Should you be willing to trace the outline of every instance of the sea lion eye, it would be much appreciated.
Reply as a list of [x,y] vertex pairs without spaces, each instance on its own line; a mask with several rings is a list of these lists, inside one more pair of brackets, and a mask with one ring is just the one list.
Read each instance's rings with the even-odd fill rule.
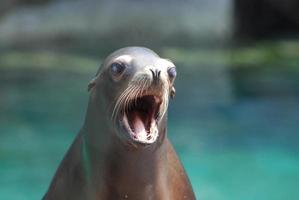
[[124,70],[125,70],[125,66],[124,64],[115,62],[116,63],[112,63],[111,66],[111,72],[113,76],[117,76],[121,75]]
[[170,79],[174,79],[176,77],[177,73],[175,67],[172,67],[168,69],[168,74],[170,78]]

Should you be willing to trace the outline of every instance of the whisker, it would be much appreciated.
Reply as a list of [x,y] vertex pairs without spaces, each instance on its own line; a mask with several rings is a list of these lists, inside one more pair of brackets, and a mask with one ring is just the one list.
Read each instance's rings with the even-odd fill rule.
[[115,120],[116,120],[116,115],[119,111],[119,110],[123,104],[124,100],[128,94],[129,94],[132,89],[131,87],[128,87],[120,96],[117,101],[113,110],[112,115],[112,119]]
[[[145,90],[147,90],[151,85],[151,79],[150,79],[146,76],[138,75],[130,82],[128,86],[120,95],[117,100],[113,109],[112,116],[111,116],[114,121],[116,120],[117,114],[121,111],[125,112],[127,113],[132,105],[133,102],[135,106],[136,105],[137,105],[138,96],[139,97],[143,95]],[[161,87],[161,91],[163,95],[161,96],[162,100],[160,108],[158,112],[158,118],[162,118],[166,112],[168,106],[169,88],[168,88],[164,86],[168,84],[162,84]]]

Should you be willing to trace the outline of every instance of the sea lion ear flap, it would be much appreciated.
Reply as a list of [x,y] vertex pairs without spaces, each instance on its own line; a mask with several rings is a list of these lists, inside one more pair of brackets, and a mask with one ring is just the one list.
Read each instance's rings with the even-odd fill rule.
[[88,93],[96,84],[96,78],[98,77],[94,77],[88,84]]
[[171,99],[174,99],[176,91],[173,85],[170,92],[170,95]]

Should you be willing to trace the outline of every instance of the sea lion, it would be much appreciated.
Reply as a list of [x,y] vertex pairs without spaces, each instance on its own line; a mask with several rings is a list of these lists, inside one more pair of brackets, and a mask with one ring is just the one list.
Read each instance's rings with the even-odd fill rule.
[[174,96],[174,82],[176,75],[175,65],[169,60],[160,58],[157,54],[149,49],[141,47],[127,47],[116,51],[107,57],[95,76],[88,85],[90,96],[85,121],[83,126],[74,142],[71,146],[60,165],[43,200],[74,200],[78,199],[91,200],[119,200],[123,199],[138,200],[191,200],[195,198],[190,182],[166,134],[167,126],[167,112],[169,97]]

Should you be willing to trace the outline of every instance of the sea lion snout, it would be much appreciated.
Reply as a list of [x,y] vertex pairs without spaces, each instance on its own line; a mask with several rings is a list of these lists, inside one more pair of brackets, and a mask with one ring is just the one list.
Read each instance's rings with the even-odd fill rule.
[[168,87],[169,81],[166,79],[168,79],[167,74],[167,68],[166,70],[164,65],[160,66],[158,62],[158,64],[157,66],[153,65],[149,65],[145,66],[143,70],[142,70],[138,73],[136,73],[135,77],[139,76],[138,77],[142,76],[147,79],[150,83],[150,87],[153,89],[160,90],[163,88],[161,87]]

